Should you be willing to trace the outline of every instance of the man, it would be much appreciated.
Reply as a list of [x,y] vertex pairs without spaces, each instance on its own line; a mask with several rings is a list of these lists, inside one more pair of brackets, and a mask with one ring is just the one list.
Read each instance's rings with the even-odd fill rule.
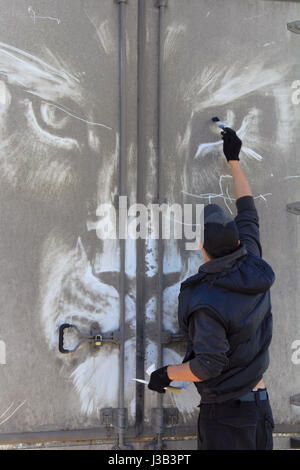
[[234,220],[227,216],[219,206],[211,204],[204,208],[204,244],[200,245],[204,258],[204,264],[200,266],[198,273],[188,278],[181,284],[178,314],[179,324],[187,338],[187,352],[182,364],[165,366],[153,372],[150,379],[149,388],[160,393],[174,380],[195,382],[196,387],[201,396],[200,411],[198,422],[198,449],[220,450],[225,449],[245,450],[256,449],[273,449],[272,430],[274,426],[271,409],[262,376],[269,364],[268,348],[271,341],[272,331],[272,320],[270,296],[270,288],[275,278],[272,268],[261,258],[262,252],[260,243],[258,217],[250,187],[239,164],[239,154],[242,143],[234,131],[226,127],[222,133],[224,153],[231,169],[236,196],[237,214]]

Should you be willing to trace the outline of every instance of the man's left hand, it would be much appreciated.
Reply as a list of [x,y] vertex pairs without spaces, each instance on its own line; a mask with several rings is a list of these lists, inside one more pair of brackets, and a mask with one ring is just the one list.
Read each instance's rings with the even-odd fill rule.
[[148,389],[156,391],[159,393],[165,393],[165,387],[169,386],[169,385],[171,381],[168,376],[167,371],[167,367],[169,366],[165,366],[152,372],[151,376],[150,377],[150,381],[148,385]]

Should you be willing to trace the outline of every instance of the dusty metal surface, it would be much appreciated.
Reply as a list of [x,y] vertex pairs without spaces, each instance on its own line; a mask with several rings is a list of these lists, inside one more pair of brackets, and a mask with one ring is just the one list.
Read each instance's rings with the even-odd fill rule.
[[[0,432],[2,436],[30,433],[91,432],[96,429],[104,440],[109,435],[115,445],[122,447],[133,437],[150,439],[149,446],[161,446],[164,436],[194,434],[200,399],[192,383],[177,396],[169,394],[161,398],[130,379],[144,377],[149,364],[181,363],[185,345],[177,339],[177,301],[181,280],[196,271],[202,261],[199,252],[186,250],[182,240],[100,239],[97,230],[102,204],[117,204],[120,196],[127,196],[127,208],[134,203],[219,203],[230,216],[235,214],[232,183],[219,136],[211,128],[211,118],[218,115],[226,124],[237,129],[243,141],[241,164],[250,181],[260,217],[263,254],[277,275],[272,292],[274,327],[270,366],[265,377],[277,425],[292,426],[300,422],[298,407],[290,403],[290,397],[300,393],[299,355],[299,218],[286,209],[300,199],[299,137],[300,91],[299,36],[287,29],[287,24],[300,19],[297,2],[191,0],[145,1],[86,0],[42,1],[5,0],[0,20],[0,113],[1,117],[0,178],[0,290],[1,306],[0,345]],[[88,334],[94,321],[104,335],[118,331],[120,344],[103,343],[97,350],[84,343],[70,355],[59,353],[59,326],[70,322]]]

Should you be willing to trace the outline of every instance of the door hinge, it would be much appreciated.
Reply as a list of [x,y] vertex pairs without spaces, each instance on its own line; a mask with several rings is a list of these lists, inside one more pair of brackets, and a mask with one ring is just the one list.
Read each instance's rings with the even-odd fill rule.
[[107,428],[114,427],[118,433],[120,432],[124,433],[128,426],[128,412],[127,408],[114,408],[102,408],[100,411],[100,424],[105,426]]
[[286,206],[287,211],[291,213],[296,215],[300,215],[300,201],[296,201],[298,202],[291,203]]
[[179,409],[172,407],[168,408],[151,408],[151,426],[156,434],[163,434],[167,426],[172,427],[177,425],[179,421]]
[[156,0],[156,7],[160,8],[161,7],[167,7],[168,1],[169,0]]
[[297,406],[300,406],[300,394],[297,394],[290,397],[290,404]]
[[104,408],[100,410],[100,424],[105,426],[108,436],[111,437],[111,430],[114,429],[117,436],[117,440],[116,444],[111,448],[114,450],[131,450],[133,446],[124,443],[124,436],[128,427],[128,412],[127,408]]
[[185,336],[183,334],[179,333],[173,333],[169,331],[163,331],[162,334],[162,344],[168,344],[174,342],[182,342],[186,340]]
[[287,29],[292,32],[295,33],[300,34],[300,21],[297,20],[292,22],[287,23]]

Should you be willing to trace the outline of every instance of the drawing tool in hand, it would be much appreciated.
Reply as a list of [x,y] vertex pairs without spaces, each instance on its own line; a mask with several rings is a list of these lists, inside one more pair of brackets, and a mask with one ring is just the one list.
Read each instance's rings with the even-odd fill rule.
[[223,122],[217,117],[213,117],[212,120],[212,121],[216,123],[216,124],[220,129],[224,130],[225,126]]
[[148,383],[146,380],[134,378],[131,380],[133,380],[140,383],[145,384],[147,385]]
[[[169,386],[167,387],[163,387],[168,391],[176,394],[180,393],[183,388],[185,388],[185,386],[179,387]],[[152,364],[146,371],[147,375],[149,375],[150,377],[151,373],[155,370],[155,364]],[[146,380],[134,378],[131,380],[134,380],[140,383],[142,383],[146,385],[148,385],[149,381],[148,383]]]
[[[164,387],[164,389],[170,392],[177,394],[179,394],[184,387],[180,387],[166,386],[168,387]],[[132,380],[143,384],[148,385],[149,382],[145,381],[147,380],[133,378]]]

